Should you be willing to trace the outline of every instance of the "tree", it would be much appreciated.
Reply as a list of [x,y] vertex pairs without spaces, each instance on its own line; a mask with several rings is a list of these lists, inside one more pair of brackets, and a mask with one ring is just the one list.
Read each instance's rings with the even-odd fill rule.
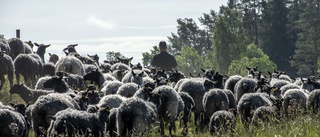
[[236,9],[231,9],[227,7],[222,6],[220,9],[220,14],[219,14],[216,22],[215,27],[213,30],[213,52],[214,60],[217,70],[218,71],[222,73],[227,73],[229,65],[230,65],[232,60],[239,59],[241,54],[245,48],[248,43],[248,39],[245,35],[245,31],[243,27],[242,26],[242,16],[240,12]]
[[106,60],[111,61],[118,61],[117,57],[121,58],[125,58],[124,55],[123,55],[119,52],[110,51],[106,53]]
[[302,76],[306,76],[313,75],[317,76],[318,70],[318,65],[317,63],[319,58],[320,50],[319,52],[320,28],[319,26],[320,22],[320,1],[318,0],[301,0],[300,3],[301,8],[303,12],[300,13],[300,18],[298,22],[298,27],[300,27],[301,31],[298,35],[298,41],[297,41],[295,53],[293,57],[292,65],[296,67],[298,70],[298,75]]

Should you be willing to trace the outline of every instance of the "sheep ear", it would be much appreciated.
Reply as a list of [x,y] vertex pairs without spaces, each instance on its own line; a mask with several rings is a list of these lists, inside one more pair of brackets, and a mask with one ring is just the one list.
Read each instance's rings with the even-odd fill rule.
[[47,48],[51,46],[51,44],[50,44],[44,46]]
[[15,104],[10,102],[9,105],[13,107],[15,107]]
[[39,47],[40,45],[38,43],[34,43],[35,46]]
[[204,73],[205,71],[205,69],[201,68],[200,68]]
[[133,70],[131,72],[134,77],[136,75]]
[[130,61],[134,58],[132,57],[127,60],[131,60]]
[[53,54],[49,53],[48,52],[49,56],[53,56],[51,55]]

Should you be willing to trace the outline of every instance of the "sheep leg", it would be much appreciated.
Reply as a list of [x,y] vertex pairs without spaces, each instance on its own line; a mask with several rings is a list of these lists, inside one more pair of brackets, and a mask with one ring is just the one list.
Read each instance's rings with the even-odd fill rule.
[[164,122],[162,118],[160,121],[160,131],[161,135],[164,135]]
[[8,77],[8,78],[10,85],[10,89],[13,85],[13,74],[12,73],[10,74],[9,72]]
[[17,84],[20,84],[19,79],[20,81],[20,76],[18,72],[15,73]]
[[171,121],[169,124],[169,134],[172,135],[172,130],[173,130],[175,134],[176,130],[176,129],[174,121]]
[[1,76],[0,77],[0,90],[1,90],[5,82],[5,79],[3,75]]

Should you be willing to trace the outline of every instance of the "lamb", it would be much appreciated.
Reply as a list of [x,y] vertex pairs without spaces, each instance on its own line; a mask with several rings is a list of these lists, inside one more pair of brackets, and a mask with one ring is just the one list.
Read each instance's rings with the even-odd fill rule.
[[216,88],[214,88],[205,93],[202,101],[203,105],[204,115],[205,113],[205,119],[204,123],[207,124],[205,123],[209,122],[209,119],[213,113],[219,110],[225,110],[229,109],[229,101],[228,97],[223,90]]
[[125,83],[119,87],[117,91],[117,95],[118,94],[120,95],[128,98],[133,96],[136,92],[138,89],[138,85],[134,83]]
[[258,126],[259,123],[265,124],[269,122],[275,121],[277,117],[275,116],[277,116],[277,112],[275,107],[271,106],[261,106],[259,107],[254,111],[252,121],[251,119],[251,124],[257,126]]
[[97,84],[99,89],[101,90],[108,82],[105,78],[103,74],[100,70],[96,69],[95,71],[92,71],[88,73],[83,76],[84,81],[90,80],[91,81],[95,82]]
[[25,83],[28,85],[26,86],[32,87],[34,86],[38,77],[42,76],[43,72],[43,64],[41,58],[36,54],[20,54],[15,58],[14,63],[14,64],[16,79],[18,84],[20,84],[19,80],[20,78],[20,74],[24,77]]
[[26,137],[28,136],[28,132],[27,123],[25,120],[24,116],[19,113],[18,112],[7,109],[0,109],[0,122],[1,120],[0,129],[0,136],[6,137],[13,136]]
[[240,99],[237,106],[237,110],[240,117],[241,122],[244,123],[245,126],[249,126],[248,125],[252,118],[254,110],[259,107],[262,106],[272,106],[272,102],[268,97],[270,96],[265,93],[245,93]]
[[70,73],[75,74],[77,74],[83,76],[85,73],[85,71],[83,63],[77,58],[73,56],[69,56],[59,59],[55,65],[56,69],[56,73],[57,72],[61,71]]
[[102,93],[104,93],[104,95],[116,94],[119,88],[119,87],[123,85],[123,83],[119,81],[112,81],[108,82],[108,84],[104,86],[101,90]]
[[143,80],[144,72],[140,70],[131,70],[131,73],[129,73],[125,74],[122,80],[123,83],[128,83],[132,82],[135,83],[140,86],[143,84]]
[[8,43],[10,47],[11,50],[10,55],[11,56],[13,60],[20,54],[24,54],[25,52],[25,46],[24,46],[22,41],[18,38],[10,38],[8,41]]
[[131,135],[138,136],[147,133],[152,130],[152,125],[157,119],[157,112],[150,104],[143,100],[138,98],[132,97],[134,98],[130,98],[124,102],[120,105],[117,111],[116,117],[117,123],[117,132],[118,136],[133,136]]
[[160,127],[161,135],[164,135],[164,122],[169,123],[169,134],[172,135],[171,131],[174,130],[175,132],[175,120],[178,115],[179,101],[178,96],[179,98],[179,94],[170,86],[164,85],[162,86],[156,87],[152,92],[152,94],[157,94],[161,95],[160,99],[160,103],[158,107],[157,105],[159,115],[160,123]]
[[[179,87],[178,92],[183,92],[188,94],[193,98],[195,105],[193,110],[194,114],[194,121],[197,128],[197,121],[200,115],[200,114],[203,110],[203,105],[202,103],[203,97],[205,93],[205,88],[203,82],[202,82],[198,80],[192,79],[188,79],[184,80],[182,79],[183,81]],[[178,85],[177,83],[176,87]]]
[[182,118],[184,126],[183,131],[182,130],[183,135],[186,135],[188,132],[188,122],[190,121],[191,111],[195,105],[193,98],[188,94],[183,92],[180,92],[178,93],[183,101],[184,105],[183,116]]
[[1,51],[0,52],[0,67],[1,65],[0,74],[0,90],[1,90],[5,82],[4,74],[5,75],[7,75],[9,83],[10,83],[10,87],[12,87],[13,83],[14,69],[13,61],[9,55],[5,54],[5,52]]
[[60,111],[59,112],[55,114],[54,118],[51,122],[50,126],[48,130],[48,136],[57,136],[64,135],[72,137],[73,136],[91,136],[98,137],[103,136],[104,131],[105,127],[105,123],[108,122],[109,110],[109,108],[100,108],[98,112],[96,113],[88,113],[88,112],[71,109],[67,109]]
[[10,94],[16,94],[21,95],[19,96],[23,99],[25,103],[34,103],[41,95],[45,95],[47,94],[55,92],[51,90],[35,90],[31,89],[28,87],[22,84],[16,84],[14,85],[13,85],[9,91]]
[[54,90],[56,92],[61,93],[72,92],[72,89],[70,89],[67,83],[63,80],[63,76],[52,76],[52,77],[48,79],[43,83],[43,87],[46,88],[50,88]]
[[252,78],[241,78],[243,79],[239,80],[235,86],[236,102],[238,103],[240,99],[242,96],[243,95],[247,93],[253,93],[254,91],[254,89],[257,85],[257,80]]
[[[65,109],[70,108],[76,109],[80,109],[80,107],[76,101],[68,94],[54,93],[49,94],[44,96],[40,96],[36,102],[34,103],[31,111],[32,121],[32,126],[36,137],[38,137],[41,135],[45,135],[48,128],[50,124],[50,120],[52,120],[47,116],[53,116],[58,112]],[[41,129],[39,128],[42,127],[44,132],[43,133]]]
[[55,54],[48,53],[49,55],[49,62],[54,63],[52,64],[57,64],[55,63],[59,60],[59,56]]
[[220,110],[215,112],[214,112],[210,118],[209,128],[209,132],[212,134],[216,132],[217,131],[226,131],[223,133],[230,133],[227,131],[231,131],[231,134],[235,128],[236,124],[236,118],[232,112],[224,110]]
[[282,105],[284,113],[288,116],[288,110],[289,106],[292,107],[292,110],[295,111],[299,110],[300,106],[305,112],[307,108],[307,104],[308,96],[302,89],[290,89],[283,95],[282,100],[283,100]]
[[48,45],[33,43],[36,44],[34,45],[38,47],[37,52],[36,52],[40,57],[41,58],[43,63],[45,63],[44,55],[46,51],[46,47],[47,48],[52,44],[48,44]]
[[318,113],[320,105],[320,89],[316,89],[311,92],[307,101],[307,105],[309,111],[310,110],[314,113]]
[[225,85],[225,89],[228,89],[232,91],[232,93],[235,93],[235,86],[238,81],[243,78],[242,76],[238,75],[235,75],[231,76],[226,80]]

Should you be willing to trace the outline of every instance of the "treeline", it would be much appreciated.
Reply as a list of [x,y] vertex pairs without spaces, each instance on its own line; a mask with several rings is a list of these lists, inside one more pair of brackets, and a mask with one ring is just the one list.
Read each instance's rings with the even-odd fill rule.
[[[275,69],[286,71],[287,74],[294,77],[299,76],[308,76],[313,75],[317,76],[319,66],[320,34],[320,0],[229,0],[227,5],[221,6],[218,12],[211,10],[210,13],[204,13],[199,19],[200,24],[197,24],[192,18],[177,19],[177,32],[168,36],[169,46],[169,50],[176,58],[179,64],[178,69],[186,74],[196,74],[200,71],[200,67],[207,68],[212,68],[217,71],[229,75],[238,74],[245,75],[247,72],[245,67],[257,66],[264,74]],[[143,64],[148,67],[151,59],[158,51],[156,44],[151,51],[143,53]]]

